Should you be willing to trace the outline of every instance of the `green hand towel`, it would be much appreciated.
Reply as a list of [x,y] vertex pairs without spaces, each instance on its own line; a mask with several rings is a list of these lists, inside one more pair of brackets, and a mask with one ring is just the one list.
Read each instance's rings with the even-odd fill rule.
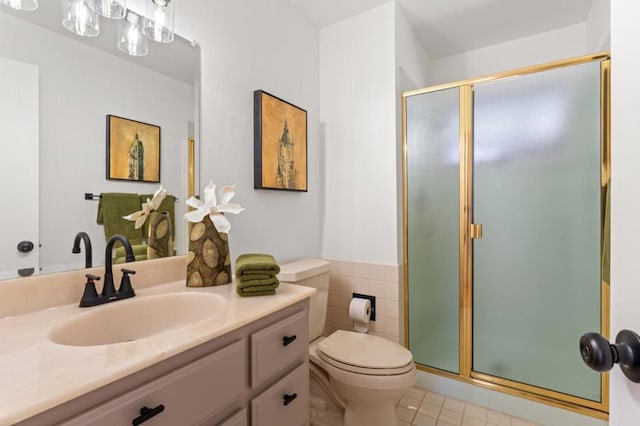
[[267,274],[243,274],[245,275],[236,276],[237,281],[238,280],[243,280],[241,281],[246,282],[250,280],[263,280],[270,279],[275,277],[275,275]]
[[266,279],[247,279],[244,277],[240,277],[236,276],[236,287],[242,289],[247,288],[258,287],[263,288],[274,289],[279,286],[279,282],[278,278],[274,276]]
[[246,288],[236,288],[237,294],[243,297],[254,296],[258,296],[271,295],[275,294],[275,289],[263,289],[256,287],[248,287]]
[[274,257],[268,254],[252,253],[241,254],[236,260],[235,269],[236,278],[245,275],[262,275],[275,276],[280,272],[280,268]]
[[[139,245],[132,245],[132,249],[133,253],[138,261],[139,256],[147,256],[147,244],[141,244]],[[126,258],[126,253],[124,247],[123,247],[117,243],[118,245],[115,250],[114,257],[117,258]]]
[[[117,264],[121,264],[126,263],[126,257],[124,256],[122,257],[115,258],[114,263]],[[135,256],[135,260],[136,262],[139,261],[147,260],[147,255],[145,254],[143,255],[137,255]]]
[[103,193],[98,204],[97,223],[104,225],[105,238],[108,239],[114,235],[119,234],[123,235],[133,244],[141,244],[142,240],[142,230],[134,228],[135,222],[124,219],[122,217],[141,210],[140,200],[138,194],[128,193]]

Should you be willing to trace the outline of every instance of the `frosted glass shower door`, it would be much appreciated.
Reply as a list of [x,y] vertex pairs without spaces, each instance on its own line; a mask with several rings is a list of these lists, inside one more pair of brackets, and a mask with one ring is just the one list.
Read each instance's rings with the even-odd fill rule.
[[601,401],[600,374],[593,374],[582,362],[578,349],[578,339],[584,332],[600,330],[601,288],[600,253],[600,62],[593,62],[477,85],[474,89],[474,169],[473,173],[474,221],[483,225],[483,237],[473,243],[473,371],[596,401]]
[[409,347],[417,363],[455,373],[459,372],[459,246],[457,235],[459,228],[459,88],[426,93],[406,98],[406,125],[407,223],[409,231],[407,237],[409,325]]

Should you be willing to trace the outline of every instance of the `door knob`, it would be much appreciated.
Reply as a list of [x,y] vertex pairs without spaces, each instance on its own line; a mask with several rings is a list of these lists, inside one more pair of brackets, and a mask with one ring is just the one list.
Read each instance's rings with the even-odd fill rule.
[[17,250],[22,253],[28,253],[32,251],[34,247],[34,244],[30,241],[20,241],[17,246]]
[[616,362],[619,364],[621,369],[627,378],[633,382],[640,383],[640,336],[634,332],[629,330],[621,330],[616,337],[616,343],[612,345],[608,340],[601,335],[593,332],[584,334],[580,339],[580,350],[581,356],[586,365],[596,371],[602,372],[610,370]]

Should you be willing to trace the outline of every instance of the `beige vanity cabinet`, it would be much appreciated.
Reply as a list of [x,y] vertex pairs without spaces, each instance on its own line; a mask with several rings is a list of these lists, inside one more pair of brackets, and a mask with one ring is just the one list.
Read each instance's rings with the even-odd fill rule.
[[285,376],[260,394],[251,401],[252,426],[275,426],[288,425],[295,426],[308,424],[309,377],[308,366],[308,323],[306,311],[301,311],[252,334],[250,339],[251,351],[251,384],[255,388],[266,383],[273,383],[273,378],[282,376],[281,372],[288,372]]
[[[190,425],[201,423],[205,419],[238,400],[244,392],[245,372],[243,367],[245,342],[240,340],[198,360],[82,414],[69,421],[62,422],[63,426],[92,426],[133,425],[146,423],[159,426]],[[216,387],[216,383],[225,385]]]
[[308,321],[308,298],[210,341],[24,421],[22,425],[103,426],[133,425],[158,426],[196,425],[217,426],[296,426],[309,424]]

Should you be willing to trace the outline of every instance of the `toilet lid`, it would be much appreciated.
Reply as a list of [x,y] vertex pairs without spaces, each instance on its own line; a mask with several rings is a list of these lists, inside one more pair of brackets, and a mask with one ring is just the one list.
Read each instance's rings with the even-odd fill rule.
[[338,330],[318,344],[317,348],[319,356],[326,361],[340,368],[361,372],[362,368],[368,370],[366,374],[398,374],[413,368],[412,355],[410,351],[398,344],[374,335]]

